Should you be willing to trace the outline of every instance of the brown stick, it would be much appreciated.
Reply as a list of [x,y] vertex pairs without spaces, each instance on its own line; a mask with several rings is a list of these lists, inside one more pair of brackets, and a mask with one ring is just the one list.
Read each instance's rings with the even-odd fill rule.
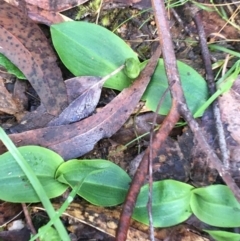
[[[22,205],[22,207],[26,220],[27,223],[29,228],[30,228],[32,234],[34,235],[38,234],[37,233],[34,226],[33,225],[28,209],[25,203],[20,204]],[[39,241],[38,237],[36,240],[37,241]]]
[[[154,138],[151,148],[152,148],[152,157],[157,156],[157,152],[177,122],[180,116],[178,110],[178,104],[177,100],[179,99],[185,102],[184,98],[183,93],[178,93],[179,88],[181,92],[181,87],[180,80],[176,65],[176,61],[171,40],[168,23],[165,10],[164,4],[161,0],[160,3],[156,0],[153,0],[152,2],[155,12],[155,19],[157,19],[158,30],[160,37],[160,43],[162,48],[163,56],[165,60],[165,67],[171,89],[172,101],[172,105],[171,109],[169,113],[163,122],[161,127]],[[138,194],[147,174],[148,166],[149,147],[145,153],[141,162],[135,174],[126,198],[120,218],[119,225],[116,236],[116,241],[125,241],[126,239],[131,217],[135,204]],[[156,18],[160,15],[160,19]]]
[[[145,153],[143,159],[146,158],[145,162],[142,161],[137,171],[134,178],[132,182],[131,186],[128,192],[129,193],[133,192],[133,198],[129,197],[129,195],[127,195],[126,202],[128,201],[127,205],[121,214],[119,225],[116,236],[116,240],[126,240],[127,236],[128,229],[129,229],[132,212],[135,204],[136,198],[142,185],[143,185],[144,180],[147,173],[148,167],[148,154],[150,153]],[[161,53],[161,49],[159,46],[158,48],[150,60],[148,64],[149,65],[155,63],[155,67],[157,64]],[[143,173],[141,172],[143,169]],[[144,167],[140,167],[140,166],[142,166]]]
[[[214,79],[214,76],[212,68],[209,50],[207,44],[207,42],[205,32],[202,21],[198,10],[195,14],[195,11],[193,11],[193,18],[196,25],[197,26],[198,34],[200,42],[202,57],[206,72],[206,79],[208,84],[208,88],[211,95],[213,95],[216,91],[216,87]],[[228,149],[224,131],[223,124],[221,119],[221,115],[219,106],[218,99],[212,103],[213,111],[215,122],[216,129],[218,134],[218,140],[219,146],[221,153],[222,161],[225,167],[229,169],[230,153]]]
[[[143,184],[147,174],[148,170],[148,163],[149,147],[145,153],[141,162],[135,174],[130,187],[125,203],[124,203],[116,236],[116,241],[125,241],[127,236],[128,229],[130,224],[131,217],[136,200],[141,187]],[[175,101],[173,101],[172,107],[169,113],[162,124],[162,125],[158,132],[154,138],[152,146],[153,156],[156,156],[159,149],[163,143],[178,120],[179,116],[176,106],[177,106]]]

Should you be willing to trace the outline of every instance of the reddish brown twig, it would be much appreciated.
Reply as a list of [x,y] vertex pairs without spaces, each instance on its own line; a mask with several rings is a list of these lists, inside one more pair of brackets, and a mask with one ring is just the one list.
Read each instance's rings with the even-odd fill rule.
[[[180,116],[178,110],[178,104],[177,100],[179,99],[184,102],[184,98],[182,93],[178,93],[178,90],[181,89],[180,79],[178,73],[176,65],[176,61],[171,40],[166,14],[163,1],[162,3],[152,1],[152,3],[155,10],[155,19],[159,14],[161,20],[157,20],[158,29],[160,37],[160,43],[162,48],[162,52],[164,52],[165,67],[168,78],[171,88],[172,101],[172,105],[171,109],[154,138],[151,148],[152,148],[152,157],[157,156],[157,152],[177,122]],[[149,147],[145,153],[141,162],[135,174],[125,202],[123,206],[123,211],[122,211],[117,232],[116,239],[118,241],[125,241],[126,239],[131,217],[135,204],[138,194],[147,174],[148,169],[148,165]],[[163,46],[167,46],[166,50]]]
[[[135,174],[125,202],[123,208],[120,219],[116,237],[116,241],[125,241],[126,239],[132,213],[139,191],[144,182],[145,179],[148,172],[148,163],[149,147],[145,153],[141,162]],[[177,102],[173,101],[172,107],[167,117],[166,117],[154,139],[152,145],[153,156],[157,156],[157,151],[161,146],[178,120],[179,116],[177,109]]]

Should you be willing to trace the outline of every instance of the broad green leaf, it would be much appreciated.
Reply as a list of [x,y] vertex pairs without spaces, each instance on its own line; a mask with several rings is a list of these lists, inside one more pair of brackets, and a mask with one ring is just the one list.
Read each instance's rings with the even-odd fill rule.
[[[180,223],[186,220],[192,214],[189,203],[190,201],[191,191],[193,188],[192,186],[187,184],[172,180],[164,180],[162,181],[154,182],[153,185],[152,213],[153,217],[153,223],[154,227],[167,227],[175,225]],[[137,200],[133,215],[133,218],[142,223],[148,225],[149,223],[147,207],[148,197],[148,185],[145,185],[141,190]]]
[[0,66],[2,66],[6,69],[8,73],[15,75],[17,78],[22,79],[26,79],[26,78],[22,72],[7,58],[2,54],[0,54]]
[[229,232],[223,231],[207,230],[202,230],[206,232],[217,241],[239,241],[240,239],[240,234],[236,233]]
[[86,160],[82,160],[72,159],[74,160],[69,160],[61,165],[59,167],[56,172],[55,176],[58,181],[61,182],[66,183],[70,183],[73,185],[78,185],[78,183],[83,181],[89,174],[97,170],[102,170],[106,169],[111,166],[112,163],[108,161],[98,159]]
[[[51,25],[51,33],[54,46],[64,65],[76,76],[97,76],[102,77],[108,74],[125,63],[126,59],[132,58],[139,62],[136,53],[119,37],[105,28],[95,24],[84,22],[76,22],[72,21]],[[105,82],[105,87],[121,90],[127,87],[131,84],[131,79],[123,72],[123,70]]]
[[213,185],[208,187],[198,188],[193,190],[190,203],[191,208],[194,214],[202,221],[210,225],[220,227],[236,227],[240,226],[240,205],[228,187],[224,185]]
[[[22,170],[17,163],[9,151],[0,156],[0,199],[11,202],[39,202],[40,200]],[[48,149],[42,147],[36,146],[25,146],[23,147],[19,147],[18,149],[23,156],[29,163],[31,167],[36,174],[44,188],[49,198],[57,197],[63,193],[67,188],[67,186],[63,184],[58,182],[54,177],[57,167],[64,162],[62,158],[56,153]]]
[[59,181],[67,184],[72,187],[76,186],[79,182],[83,182],[78,192],[78,195],[82,197],[91,203],[100,206],[113,206],[122,203],[124,200],[131,180],[125,171],[118,166],[113,163],[109,161],[98,159],[93,160],[72,160],[67,162],[60,166],[57,171],[56,176]]
[[[188,106],[193,114],[194,114],[197,109],[207,100],[208,96],[208,89],[205,80],[192,68],[186,64],[179,61],[177,61],[180,77],[184,93]],[[146,105],[150,110],[155,111],[160,100],[163,94],[168,87],[168,82],[166,74],[164,67],[163,59],[159,59],[159,62],[149,84],[142,98],[142,99],[146,101]],[[171,98],[169,90],[167,94],[166,94],[159,111],[159,114],[166,115],[169,111],[171,107]],[[146,65],[147,61],[142,64],[142,69]]]

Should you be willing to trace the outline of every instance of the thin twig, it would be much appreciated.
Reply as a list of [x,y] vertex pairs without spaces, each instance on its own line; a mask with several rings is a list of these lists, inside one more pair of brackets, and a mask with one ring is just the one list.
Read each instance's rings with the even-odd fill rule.
[[[29,214],[28,209],[25,203],[20,204],[22,205],[22,207],[26,220],[27,223],[29,228],[30,228],[32,234],[35,235],[36,235],[37,232],[36,231],[33,225],[31,218]],[[37,239],[35,240],[39,241],[39,239]]]
[[155,241],[154,234],[153,218],[152,215],[152,198],[153,192],[152,190],[153,186],[152,169],[152,148],[151,148],[153,140],[153,132],[151,129],[150,136],[149,149],[148,166],[149,181],[148,182],[149,186],[148,197],[148,201],[147,205],[149,221],[149,233],[150,239],[151,241]]
[[[200,42],[202,52],[202,56],[206,72],[206,78],[208,85],[210,94],[213,95],[216,91],[216,87],[214,79],[214,77],[211,65],[211,61],[209,52],[207,44],[206,37],[204,29],[199,12],[196,12],[193,17],[198,30],[198,34]],[[213,108],[213,112],[215,121],[216,129],[218,134],[218,138],[219,146],[221,153],[222,157],[222,161],[225,167],[229,169],[229,164],[230,156],[229,149],[228,151],[226,140],[223,126],[219,107],[218,100],[215,100],[212,104]]]
[[102,8],[103,0],[101,0],[100,3],[100,5],[97,11],[96,25],[97,24],[98,24],[99,19],[101,10]]
[[[127,198],[126,198],[120,218],[118,230],[117,229],[116,241],[125,241],[126,239],[131,217],[135,204],[140,189],[143,184],[147,174],[148,170],[148,165],[149,147],[145,152],[145,153],[141,162],[135,174],[128,192]],[[162,123],[161,127],[154,138],[152,146],[153,156],[157,156],[157,152],[160,148],[177,122],[180,117],[177,110],[177,102],[173,101],[171,110],[167,116]]]
[[149,182],[148,180],[149,185],[148,202],[147,206],[148,208],[149,224],[149,228],[150,234],[149,232],[150,240],[153,241],[155,240],[154,235],[154,230],[152,214],[152,199],[153,191],[152,193],[153,180],[152,175],[153,167],[152,169],[153,153],[152,146],[155,129],[154,127],[155,127],[157,119],[158,114],[161,106],[169,90],[169,87],[166,88],[168,89],[166,89],[161,97],[155,112],[154,115],[152,125],[150,132],[149,152],[148,168]]
[[171,10],[171,12],[175,18],[182,28],[184,28],[185,32],[191,37],[193,37],[193,34],[192,33],[186,24],[184,24],[182,20],[174,8],[169,9]]
[[[123,209],[120,217],[119,224],[116,235],[116,240],[119,241],[125,241],[127,236],[128,229],[130,224],[131,217],[139,191],[144,182],[146,176],[148,171],[148,166],[149,148],[148,148],[144,155],[142,160],[134,176],[130,187],[128,191],[127,197],[123,206]],[[153,155],[156,156],[157,151],[165,139],[168,135],[171,129],[171,123],[174,122],[173,126],[177,121],[179,116],[175,116],[176,112],[170,111],[169,115],[167,116],[162,125],[159,131],[160,132],[164,134],[160,137],[163,137],[162,140],[158,140],[158,142],[153,141],[153,146],[152,144],[153,151]],[[152,62],[156,61],[155,64],[157,64],[161,51],[159,47],[150,60]],[[176,122],[173,121],[177,118]],[[156,137],[158,134],[157,132]]]
[[154,230],[152,212],[152,199],[153,191],[152,193],[153,184],[153,180],[152,176],[153,170],[152,166],[153,156],[153,152],[152,147],[154,131],[154,126],[156,125],[157,115],[161,106],[165,96],[169,88],[167,88],[161,98],[158,104],[156,111],[154,115],[152,127],[150,131],[149,153],[148,168],[149,182],[148,180],[149,185],[148,200],[147,206],[148,210],[149,222],[150,240],[153,241],[155,240],[154,235]]

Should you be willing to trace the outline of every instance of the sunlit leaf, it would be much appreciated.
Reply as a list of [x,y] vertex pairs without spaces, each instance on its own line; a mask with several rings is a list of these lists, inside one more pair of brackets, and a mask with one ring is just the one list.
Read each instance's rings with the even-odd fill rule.
[[213,230],[203,230],[206,232],[217,241],[239,241],[240,239],[240,234],[236,233],[229,232],[223,231],[221,231],[217,230],[218,231]]
[[[67,189],[67,185],[58,182],[54,177],[56,169],[60,165],[64,162],[62,158],[56,153],[48,149],[42,147],[36,146],[25,146],[23,147],[19,147],[18,149],[23,156],[28,162],[30,166],[33,170],[44,188],[49,198],[57,197],[63,193]],[[40,200],[27,178],[18,164],[13,157],[10,152],[8,152],[0,156],[0,199],[11,202],[39,202]]]
[[65,163],[60,166],[56,173],[56,177],[59,181],[69,185],[72,187],[76,186],[80,182],[82,182],[81,188],[79,189],[78,194],[85,199],[93,204],[100,206],[113,206],[119,204],[123,202],[129,187],[130,178],[125,171],[118,166],[113,163],[109,161],[98,159],[93,160],[71,160]]
[[[153,223],[154,227],[166,227],[175,225],[180,223],[186,220],[192,214],[189,203],[190,201],[191,191],[193,188],[192,186],[187,184],[172,180],[164,180],[164,181],[153,182],[152,207]],[[148,185],[145,185],[141,190],[137,200],[133,215],[134,219],[147,225],[149,224],[148,213],[147,209],[148,195]]]
[[[72,21],[53,25],[51,25],[51,33],[54,46],[62,61],[67,68],[76,76],[97,76],[104,77],[120,66],[124,64],[127,59],[134,59],[137,63],[139,61],[135,52],[119,37],[107,29],[95,24],[84,22],[76,22]],[[122,71],[108,80],[107,80],[104,86],[110,88],[121,90],[129,86],[132,80]]]
[[208,187],[198,188],[193,190],[190,203],[191,208],[194,214],[202,221],[210,225],[220,227],[236,227],[240,226],[240,205],[228,187],[224,185],[213,185]]
[[[188,106],[193,113],[207,100],[208,96],[208,90],[207,85],[203,77],[199,74],[192,68],[190,66],[179,61],[177,61],[180,77],[184,93]],[[159,59],[158,65],[144,94],[142,99],[146,101],[146,106],[153,111],[156,111],[159,102],[164,93],[168,87],[168,82],[164,66],[163,59]],[[168,113],[171,107],[171,101],[170,90],[168,90],[162,102],[159,112],[160,114],[165,115]],[[142,69],[146,64],[146,62],[142,63]]]

